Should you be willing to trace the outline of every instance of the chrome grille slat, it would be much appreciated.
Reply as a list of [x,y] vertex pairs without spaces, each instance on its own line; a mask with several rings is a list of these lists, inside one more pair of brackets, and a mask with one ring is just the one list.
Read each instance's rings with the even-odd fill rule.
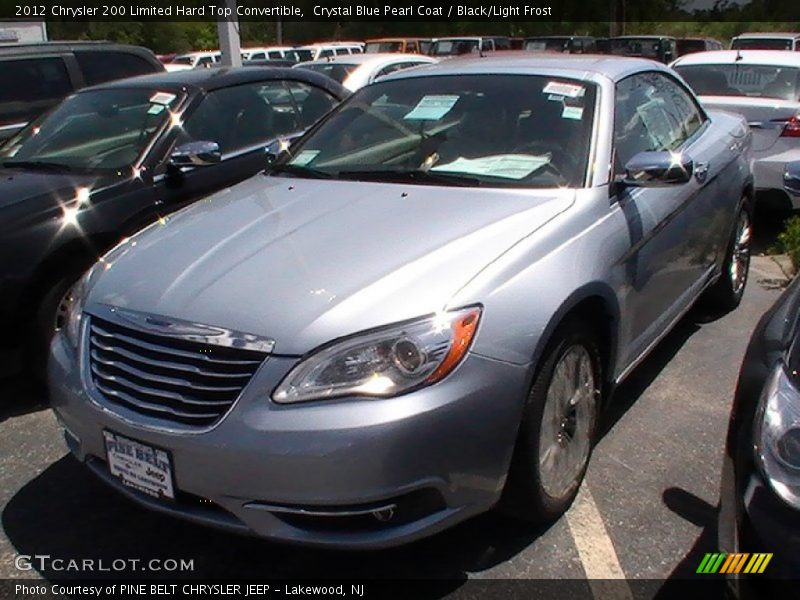
[[102,384],[97,384],[98,389],[106,395],[125,400],[125,402],[143,410],[166,414],[187,419],[203,419],[216,417],[215,413],[194,413],[178,411],[172,408],[150,403],[143,402],[123,392],[107,388]]
[[[122,334],[107,331],[93,324],[90,331],[102,337],[110,338],[143,348],[143,349],[164,354],[169,354],[192,360],[197,360],[226,365],[235,365],[250,366],[260,364],[261,360],[230,360],[218,359],[202,354],[189,352],[158,345],[141,340]],[[170,338],[163,338],[167,340]]]
[[231,407],[267,356],[265,352],[215,345],[174,336],[160,335],[117,321],[90,315],[86,334],[88,367],[87,374],[91,378],[97,393],[103,401],[154,418],[191,427],[209,426],[218,422]]
[[141,370],[120,361],[110,360],[104,359],[95,348],[91,352],[93,366],[98,363],[108,367],[122,371],[128,374],[141,379],[149,379],[158,383],[170,386],[181,387],[188,387],[194,391],[217,392],[238,392],[242,386],[213,386],[196,384],[184,379],[163,376]]
[[131,351],[101,343],[92,336],[91,340],[93,347],[103,351],[112,352],[133,361],[149,366],[174,370],[209,377],[233,379],[242,378],[249,378],[252,374],[239,372],[235,373],[218,373],[211,371],[207,371],[194,366],[150,359]]
[[113,383],[120,387],[125,388],[130,392],[153,397],[159,399],[168,400],[190,405],[211,407],[220,406],[225,407],[230,406],[231,400],[201,400],[189,398],[179,393],[161,390],[150,389],[135,383],[124,377],[116,375],[106,372],[94,363],[91,367],[94,374],[106,382]]

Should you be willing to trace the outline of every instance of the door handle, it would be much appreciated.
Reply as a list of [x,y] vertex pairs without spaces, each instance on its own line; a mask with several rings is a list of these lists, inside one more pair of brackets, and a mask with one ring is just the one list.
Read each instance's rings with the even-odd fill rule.
[[694,174],[696,180],[701,184],[705,182],[707,178],[709,170],[709,163],[705,162],[699,162],[695,163]]

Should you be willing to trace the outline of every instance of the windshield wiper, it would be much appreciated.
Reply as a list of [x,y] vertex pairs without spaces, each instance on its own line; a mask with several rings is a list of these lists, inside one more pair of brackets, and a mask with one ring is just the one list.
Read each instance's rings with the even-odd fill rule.
[[15,167],[19,168],[41,170],[63,172],[67,172],[73,170],[71,166],[58,163],[54,163],[45,161],[26,160],[12,161],[5,161],[1,164],[5,167]]
[[466,187],[476,187],[481,185],[481,181],[476,178],[458,174],[427,171],[421,170],[351,170],[338,172],[339,178],[346,179],[397,182],[405,182],[435,184]]
[[289,163],[281,163],[267,169],[267,174],[271,175],[281,173],[302,177],[305,177],[321,179],[327,179],[335,177],[332,174],[306,166],[297,165]]

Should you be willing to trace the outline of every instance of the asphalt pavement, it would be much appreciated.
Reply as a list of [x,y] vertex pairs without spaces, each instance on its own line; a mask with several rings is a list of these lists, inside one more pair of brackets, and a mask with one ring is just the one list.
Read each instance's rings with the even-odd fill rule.
[[[716,551],[716,511],[724,439],[737,373],[750,335],[761,314],[777,299],[784,279],[781,270],[771,258],[755,256],[744,301],[737,310],[714,321],[693,310],[618,390],[588,469],[587,480],[576,503],[565,517],[545,529],[532,529],[493,514],[482,515],[451,530],[409,546],[377,552],[344,552],[293,547],[215,531],[149,512],[118,495],[67,454],[55,419],[47,407],[43,393],[19,378],[0,380],[0,508],[3,512],[0,539],[0,578],[82,576],[46,568],[18,569],[18,555],[46,555],[68,559],[176,559],[193,560],[193,571],[173,576],[226,578],[345,577],[431,577],[458,582],[470,578],[512,579],[533,578],[671,579],[692,576],[704,553]],[[615,597],[630,597],[624,580]],[[164,577],[166,573],[148,572],[135,575]]]

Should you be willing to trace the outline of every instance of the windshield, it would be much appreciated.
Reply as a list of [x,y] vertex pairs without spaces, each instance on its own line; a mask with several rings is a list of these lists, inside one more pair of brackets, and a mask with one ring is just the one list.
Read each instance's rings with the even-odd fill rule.
[[186,65],[193,65],[196,57],[190,56],[179,56],[172,59],[171,64]]
[[80,93],[67,99],[49,115],[26,128],[0,149],[0,163],[10,166],[23,163],[54,166],[83,171],[114,171],[132,166],[179,102],[177,94],[153,89],[113,89]]
[[302,177],[322,177],[355,180],[402,181],[422,184],[503,186],[533,188],[583,185],[587,168],[596,92],[595,84],[559,78],[524,75],[458,75],[415,78],[380,82],[364,88],[335,110],[333,114],[293,148],[291,155],[277,165],[275,171]]
[[705,65],[677,66],[676,70],[686,81],[698,95],[715,96],[740,96],[774,98],[792,101],[800,101],[800,68],[763,65],[750,65],[737,63],[730,65]]
[[733,41],[731,45],[731,49],[751,49],[755,50],[759,49],[766,50],[792,50],[792,39],[770,38],[740,38]]
[[358,67],[356,65],[331,62],[329,63],[319,63],[305,64],[300,67],[301,68],[313,71],[327,76],[335,80],[340,83],[343,83],[347,77]]
[[401,52],[403,44],[399,41],[386,41],[384,42],[370,42],[366,44],[365,53],[388,53]]
[[660,59],[661,47],[660,41],[656,39],[642,38],[627,38],[625,39],[613,39],[609,40],[609,49],[611,54],[637,56]]
[[466,54],[478,51],[479,47],[479,41],[475,39],[462,39],[457,40],[439,40],[433,43],[430,52],[431,55],[438,56],[444,56]]
[[526,40],[524,49],[527,51],[540,52],[552,52],[567,52],[569,49],[569,38],[534,38]]

